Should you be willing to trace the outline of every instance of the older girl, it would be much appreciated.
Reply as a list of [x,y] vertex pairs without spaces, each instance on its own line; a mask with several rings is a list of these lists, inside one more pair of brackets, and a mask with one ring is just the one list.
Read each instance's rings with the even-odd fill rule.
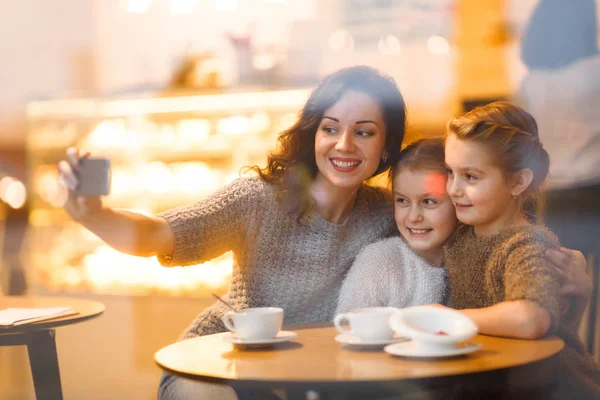
[[[225,299],[237,308],[272,306],[284,307],[286,324],[330,321],[333,317],[342,280],[360,249],[371,243],[394,233],[392,202],[387,191],[367,186],[364,181],[396,164],[405,130],[406,112],[403,98],[394,81],[373,68],[359,66],[341,70],[325,78],[311,94],[294,125],[280,135],[278,151],[270,155],[266,168],[258,169],[259,177],[241,178],[209,197],[193,205],[168,211],[155,218],[105,207],[99,198],[71,197],[65,208],[70,215],[114,248],[127,253],[142,256],[157,256],[162,264],[168,266],[196,264],[216,257],[229,250],[233,251],[235,260],[230,290]],[[223,398],[224,392],[208,392],[207,386],[165,374],[159,389],[159,398]],[[225,331],[220,318],[227,309],[216,303],[199,314],[181,336],[187,338]],[[74,149],[68,152],[70,162],[60,162],[63,180],[74,190],[79,184],[76,173],[80,158]]]
[[548,176],[549,158],[539,139],[535,120],[530,114],[515,105],[505,102],[496,102],[474,110],[449,121],[445,157],[449,172],[447,190],[455,206],[458,220],[466,225],[459,227],[446,246],[445,260],[452,292],[452,304],[478,323],[480,333],[529,339],[536,339],[553,334],[560,336],[567,346],[559,355],[563,370],[558,375],[558,389],[552,394],[558,399],[595,399],[600,397],[600,368],[585,351],[576,331],[576,322],[569,318],[570,303],[559,296],[560,277],[544,255],[547,249],[557,248],[558,244],[554,235],[544,227],[532,225],[523,212],[524,205],[538,195]]

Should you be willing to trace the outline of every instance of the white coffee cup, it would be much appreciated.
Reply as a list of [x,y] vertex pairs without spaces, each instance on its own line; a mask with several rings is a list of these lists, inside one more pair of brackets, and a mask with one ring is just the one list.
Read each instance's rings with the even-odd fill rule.
[[284,310],[282,308],[270,307],[261,307],[259,308],[250,308],[242,310],[238,312],[230,311],[224,314],[222,321],[227,329],[235,333],[242,339],[269,339],[274,338],[281,329],[283,321]]
[[[389,324],[389,317],[399,309],[391,307],[368,307],[353,310],[349,312],[336,315],[334,323],[338,331],[358,337],[362,340],[367,341],[375,341],[388,340],[392,339],[394,333]],[[347,321],[351,329],[346,329],[341,323]]]

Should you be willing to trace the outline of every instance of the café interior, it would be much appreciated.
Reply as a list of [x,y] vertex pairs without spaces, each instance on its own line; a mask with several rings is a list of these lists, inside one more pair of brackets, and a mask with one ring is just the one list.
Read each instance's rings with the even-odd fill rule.
[[[153,356],[158,350],[174,342],[197,313],[228,292],[234,258],[231,251],[200,265],[166,268],[154,257],[133,257],[113,249],[68,216],[63,209],[69,193],[59,182],[57,165],[71,145],[111,160],[111,193],[104,200],[107,205],[152,216],[171,208],[195,203],[248,172],[242,167],[264,164],[277,142],[278,134],[293,124],[307,97],[322,77],[345,66],[370,65],[394,77],[403,94],[408,110],[407,141],[443,135],[448,118],[497,99],[516,100],[523,80],[530,72],[522,57],[522,37],[538,0],[323,0],[23,0],[16,2],[2,1],[0,27],[3,56],[0,100],[0,294],[88,299],[102,303],[106,309],[98,318],[57,329],[56,341],[64,399],[154,399],[162,371]],[[0,346],[0,399],[35,399],[36,395],[26,346]],[[600,358],[598,254],[585,254],[594,291],[579,330],[590,353]],[[385,177],[371,181],[373,185],[388,185]]]

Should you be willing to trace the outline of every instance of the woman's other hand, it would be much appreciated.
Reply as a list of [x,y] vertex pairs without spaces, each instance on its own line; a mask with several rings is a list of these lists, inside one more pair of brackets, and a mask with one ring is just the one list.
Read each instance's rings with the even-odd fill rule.
[[583,254],[579,251],[562,248],[559,250],[546,250],[546,257],[553,263],[562,279],[561,290],[561,295],[589,298],[592,292],[592,281],[587,272],[587,261]]
[[562,297],[561,303],[566,307],[561,313],[565,323],[572,326],[576,329],[578,328],[591,297],[592,291],[592,281],[586,272],[587,268],[587,262],[583,254],[579,251],[562,248],[559,250],[547,250],[546,255],[555,266],[558,273],[561,277],[562,281],[560,290]]
[[58,167],[60,175],[59,180],[68,188],[69,192],[68,199],[64,206],[65,211],[76,221],[81,221],[99,212],[102,208],[102,201],[99,196],[87,197],[77,195],[76,191],[80,184],[78,170],[80,163],[83,158],[89,157],[89,152],[81,151],[74,147],[70,147],[66,152],[66,159],[59,162]]

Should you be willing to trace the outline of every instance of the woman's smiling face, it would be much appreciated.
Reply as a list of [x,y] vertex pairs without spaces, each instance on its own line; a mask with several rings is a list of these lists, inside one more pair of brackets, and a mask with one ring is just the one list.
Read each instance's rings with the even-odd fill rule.
[[378,167],[384,152],[386,133],[386,128],[381,107],[374,99],[363,93],[356,91],[348,91],[331,107],[325,111],[315,137],[315,154],[318,171],[316,179],[335,187],[348,189],[357,187],[374,174]]

